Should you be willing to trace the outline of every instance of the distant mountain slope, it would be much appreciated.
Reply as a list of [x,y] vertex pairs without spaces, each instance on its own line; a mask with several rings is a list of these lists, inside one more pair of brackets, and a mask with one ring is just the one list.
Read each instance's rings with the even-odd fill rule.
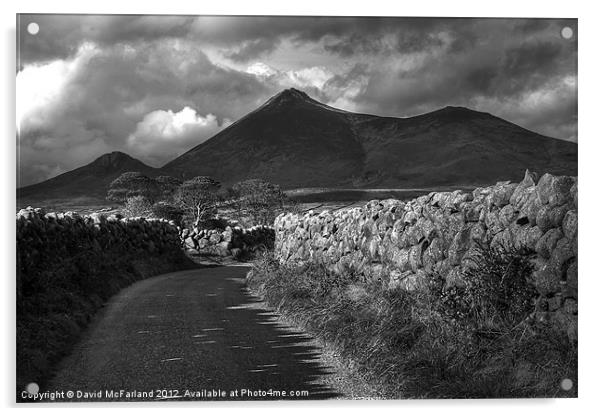
[[542,136],[492,115],[458,107],[449,107],[423,115],[407,118],[382,117],[346,112],[319,103],[300,91],[289,89],[272,98],[261,107],[213,137],[164,166],[165,170],[181,176],[211,175],[225,183],[232,183],[244,178],[259,177],[278,183],[287,188],[302,187],[390,187],[401,188],[446,185],[480,185],[508,179],[521,179],[525,169],[558,174],[577,175],[577,144]]
[[211,176],[227,185],[249,178],[263,178],[287,188],[315,187],[332,188],[409,188],[446,186],[468,186],[490,184],[500,180],[521,180],[525,170],[577,175],[577,144],[540,135],[492,115],[460,107],[447,107],[430,113],[408,118],[380,117],[373,115],[351,113],[325,105],[294,89],[288,89],[271,98],[263,105],[209,139],[159,169],[153,168],[119,151],[104,155],[90,164],[38,184],[19,189],[17,197],[56,198],[71,198],[79,196],[103,197],[111,181],[125,171],[140,171],[149,175],[169,174],[185,179],[200,175]]
[[130,171],[138,171],[151,176],[157,176],[161,170],[149,166],[138,160],[122,152],[112,152],[101,156],[89,164],[57,176],[43,182],[18,189],[16,198],[29,198],[33,197],[37,199],[86,197],[104,198],[110,183],[122,173]]
[[164,166],[165,170],[188,176],[209,175],[228,184],[250,177],[263,178],[287,187],[296,186],[336,186],[347,182],[350,174],[363,169],[365,154],[345,113],[324,106],[301,92],[291,89],[283,92],[269,100],[266,104],[208,140]]

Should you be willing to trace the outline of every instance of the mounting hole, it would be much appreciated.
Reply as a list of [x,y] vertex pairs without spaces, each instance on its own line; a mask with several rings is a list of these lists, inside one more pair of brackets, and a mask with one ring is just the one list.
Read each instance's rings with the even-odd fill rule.
[[27,393],[34,395],[38,394],[39,390],[39,385],[36,383],[32,383],[34,382],[27,384],[26,389]]
[[567,27],[562,28],[561,32],[561,36],[565,39],[571,39],[573,36],[573,30],[572,28],[567,26]]
[[40,28],[38,24],[34,22],[32,22],[28,24],[27,29],[28,33],[32,35],[37,35],[40,29]]
[[564,391],[568,391],[572,389],[573,387],[573,382],[571,379],[567,378],[564,378],[561,383],[561,387]]

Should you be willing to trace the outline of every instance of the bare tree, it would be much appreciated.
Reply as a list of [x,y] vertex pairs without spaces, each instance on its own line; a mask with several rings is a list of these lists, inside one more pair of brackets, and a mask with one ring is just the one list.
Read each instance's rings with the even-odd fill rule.
[[180,207],[194,219],[194,225],[198,226],[213,217],[217,214],[218,192],[221,186],[220,183],[209,177],[203,176],[198,176],[184,182],[175,192],[174,197],[176,204]]
[[259,179],[249,179],[238,183],[233,186],[233,190],[237,197],[237,205],[241,214],[251,217],[254,224],[271,224],[282,209],[287,198],[278,185]]

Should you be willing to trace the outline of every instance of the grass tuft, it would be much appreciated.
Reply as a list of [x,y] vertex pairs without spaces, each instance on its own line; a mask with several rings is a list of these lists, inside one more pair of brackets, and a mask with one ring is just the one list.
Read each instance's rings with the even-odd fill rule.
[[[435,276],[420,289],[410,292],[399,289],[389,290],[377,282],[367,282],[351,270],[339,276],[322,265],[289,266],[279,264],[269,252],[256,262],[247,284],[271,305],[306,327],[310,332],[332,344],[349,360],[384,389],[384,396],[392,398],[483,398],[528,397],[577,397],[577,346],[570,342],[566,334],[545,323],[532,323],[526,319],[533,310],[533,290],[528,281],[530,270],[526,260],[518,253],[482,249],[474,258],[481,266],[478,270],[465,274],[466,288],[445,288],[443,280]],[[559,386],[564,378],[569,378],[575,383],[572,390],[565,392]]]

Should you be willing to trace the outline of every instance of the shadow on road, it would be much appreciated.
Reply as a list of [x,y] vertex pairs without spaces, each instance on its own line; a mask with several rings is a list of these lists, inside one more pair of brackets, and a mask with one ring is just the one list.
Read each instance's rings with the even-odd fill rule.
[[[74,397],[73,401],[157,400],[156,392],[152,398],[136,397],[108,397],[105,391],[145,392],[163,390],[177,390],[179,400],[261,400],[280,399],[311,400],[335,398],[342,396],[325,382],[325,376],[333,375],[334,369],[326,366],[320,358],[321,351],[311,337],[279,322],[274,313],[262,307],[258,299],[251,295],[245,285],[245,277],[248,267],[213,267],[175,273],[152,281],[137,283],[114,298],[70,357],[64,360],[51,384],[52,390],[101,392],[103,397],[87,399]],[[227,393],[228,398],[211,397],[213,391],[218,389]],[[229,396],[236,390],[237,396]]]

